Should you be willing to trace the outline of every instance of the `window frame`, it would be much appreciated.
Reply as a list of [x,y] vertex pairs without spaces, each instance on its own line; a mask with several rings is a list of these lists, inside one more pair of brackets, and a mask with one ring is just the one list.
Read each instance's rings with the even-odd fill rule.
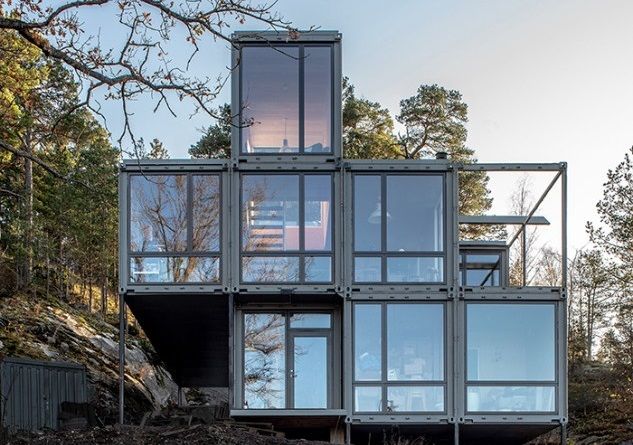
[[[444,171],[424,172],[398,171],[354,171],[351,175],[351,202],[345,207],[351,216],[351,264],[349,265],[351,274],[351,281],[354,286],[362,286],[385,285],[395,286],[402,285],[406,286],[417,285],[446,285],[448,281],[448,245],[449,235],[447,183],[447,175]],[[356,197],[355,180],[356,176],[380,176],[381,209],[387,209],[387,176],[433,176],[442,178],[442,241],[443,249],[439,251],[410,251],[404,252],[387,250],[387,234],[386,211],[382,211],[381,224],[381,246],[379,251],[356,251],[356,216],[355,211]],[[443,270],[441,281],[433,282],[403,281],[387,281],[387,274],[388,270],[387,263],[389,258],[428,258],[441,259]],[[380,258],[381,268],[381,281],[356,281],[355,258]]]
[[[225,203],[224,193],[225,189],[222,172],[209,170],[199,171],[182,171],[166,170],[149,172],[139,171],[130,172],[125,176],[126,198],[125,214],[126,258],[122,268],[127,271],[126,286],[221,286],[224,279],[223,239],[224,235],[224,226],[223,221],[225,214],[223,207]],[[131,240],[132,220],[131,216],[132,204],[132,179],[136,177],[149,178],[154,177],[174,176],[186,176],[186,217],[187,223],[186,250],[175,252],[168,251],[160,252],[144,252],[131,250]],[[182,282],[168,281],[140,283],[132,281],[132,269],[131,262],[133,258],[218,258],[218,276],[217,280],[210,282],[193,281],[189,282]],[[218,181],[218,197],[219,201],[218,226],[218,251],[210,250],[193,251],[192,240],[194,223],[193,218],[193,176],[215,176]]]
[[[506,301],[493,300],[489,301],[465,301],[463,307],[463,347],[462,354],[464,375],[463,382],[463,401],[465,415],[528,415],[532,416],[539,415],[553,415],[559,412],[560,406],[560,386],[561,382],[560,373],[561,348],[560,341],[560,311],[559,302],[555,301]],[[468,380],[468,309],[469,305],[515,305],[526,306],[530,305],[553,306],[553,332],[554,352],[553,356],[554,380]],[[542,387],[553,388],[554,396],[553,411],[473,411],[468,408],[468,391],[469,387]]]
[[[335,172],[331,171],[258,171],[242,171],[239,176],[238,197],[239,201],[238,224],[239,230],[237,235],[239,239],[238,268],[239,284],[244,285],[254,286],[273,285],[316,285],[333,285],[336,280],[336,265],[335,244],[337,239],[336,234],[336,209]],[[244,250],[243,226],[244,198],[243,177],[248,176],[297,176],[299,188],[298,193],[299,249],[271,251],[254,250],[250,251]],[[329,250],[311,251],[305,250],[305,176],[328,176],[330,180],[330,200],[331,204],[330,219],[330,233],[331,241]],[[246,257],[256,257],[261,258],[280,257],[299,258],[299,275],[297,281],[245,281],[243,264],[242,259]],[[305,281],[305,271],[306,257],[323,257],[330,258],[330,281]]]
[[[494,287],[507,287],[509,274],[509,258],[507,246],[492,246],[490,247],[482,245],[461,245],[459,251],[459,257],[457,262],[459,266],[459,277],[461,281],[461,286],[467,288],[478,288],[482,287],[487,288]],[[467,263],[466,259],[468,255],[500,255],[499,268],[499,283],[495,285],[485,286],[475,286],[465,284],[467,280]],[[497,269],[489,269],[493,270]]]
[[[338,358],[342,352],[339,345],[341,328],[338,309],[327,307],[286,308],[282,307],[246,308],[236,310],[238,314],[238,330],[235,337],[237,342],[236,347],[239,359],[236,375],[239,380],[236,385],[235,392],[239,399],[234,401],[236,408],[251,411],[272,411],[297,410],[324,411],[338,408],[341,404],[341,362]],[[244,378],[246,361],[245,334],[245,317],[250,314],[280,314],[284,316],[284,408],[245,408],[246,396],[246,387]],[[290,374],[290,364],[294,364],[294,352],[291,347],[297,334],[302,334],[307,337],[312,336],[327,336],[328,358],[327,375],[327,400],[325,408],[294,408],[294,389]],[[291,317],[296,314],[330,314],[330,328],[315,328],[291,327]]]
[[[439,300],[431,302],[419,300],[415,301],[387,301],[355,300],[351,306],[351,317],[352,323],[351,332],[352,336],[351,343],[351,359],[352,363],[351,370],[351,390],[352,396],[350,409],[354,414],[365,415],[442,415],[447,413],[449,408],[449,381],[452,376],[452,371],[449,367],[449,348],[448,341],[449,307],[446,301]],[[443,352],[442,356],[443,380],[388,380],[388,373],[388,313],[388,305],[412,305],[410,304],[427,305],[436,305],[442,307],[442,338]],[[372,381],[364,380],[356,380],[356,343],[355,338],[356,316],[356,305],[380,306],[381,358],[381,379]],[[388,389],[394,387],[442,387],[443,397],[443,411],[388,411]],[[379,387],[381,391],[381,411],[357,411],[354,400],[356,391],[358,387]]]
[[[269,157],[292,156],[323,157],[340,156],[341,151],[335,123],[337,117],[335,112],[337,108],[336,104],[337,69],[336,42],[301,42],[286,43],[278,42],[259,43],[255,42],[241,43],[236,51],[238,64],[237,77],[237,103],[238,111],[231,114],[238,116],[237,141],[237,149],[233,157]],[[242,84],[243,78],[242,49],[253,48],[274,48],[282,52],[286,48],[298,48],[299,55],[298,60],[298,107],[299,113],[297,117],[298,123],[298,151],[287,153],[278,152],[262,153],[250,153],[243,151],[243,129],[241,123],[244,122],[243,115],[243,91]],[[330,93],[330,151],[317,153],[305,152],[305,51],[306,47],[330,48],[330,72],[331,76]]]

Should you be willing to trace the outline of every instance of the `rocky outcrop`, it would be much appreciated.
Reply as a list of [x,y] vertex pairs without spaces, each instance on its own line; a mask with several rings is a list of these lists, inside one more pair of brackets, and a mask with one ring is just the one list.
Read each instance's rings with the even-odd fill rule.
[[[115,416],[117,407],[118,369],[118,330],[115,325],[107,323],[100,315],[88,313],[83,309],[53,299],[45,300],[19,295],[0,299],[0,311],[3,327],[0,331],[0,356],[19,356],[60,361],[70,361],[84,364],[87,368],[92,391],[92,401],[103,416]],[[130,417],[141,416],[144,411],[157,410],[177,400],[177,387],[170,375],[161,365],[147,340],[140,335],[128,335],[126,346],[126,394]]]

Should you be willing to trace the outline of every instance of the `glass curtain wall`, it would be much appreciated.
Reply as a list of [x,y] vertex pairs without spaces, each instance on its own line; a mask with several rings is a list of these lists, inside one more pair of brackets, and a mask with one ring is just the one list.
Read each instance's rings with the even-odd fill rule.
[[353,177],[354,197],[353,209],[354,229],[354,282],[362,283],[440,283],[445,281],[444,271],[445,251],[444,228],[444,175],[385,174],[379,175],[357,174]]
[[328,313],[299,313],[282,312],[278,313],[244,313],[243,397],[244,409],[324,409],[330,406],[330,396],[332,381],[332,315]]
[[220,221],[221,207],[219,175],[176,174],[174,175],[131,175],[129,181],[130,206],[129,230],[130,282],[135,284],[158,283],[217,283],[220,279]]
[[333,282],[332,239],[332,174],[292,174],[288,175],[262,174],[243,174],[242,179],[242,214],[241,218],[242,242],[241,270],[242,282],[269,283],[329,283]]
[[418,303],[355,303],[354,308],[353,332],[354,364],[354,412],[444,412],[445,402],[444,304]]
[[554,412],[556,407],[556,308],[554,303],[506,303],[502,304],[482,303],[468,303],[466,307],[467,375],[467,412]]
[[277,154],[284,153],[323,154],[332,152],[333,86],[332,47],[328,46],[302,45],[266,46],[246,46],[242,48],[240,61],[242,121],[244,126],[241,131],[241,152],[245,154]]

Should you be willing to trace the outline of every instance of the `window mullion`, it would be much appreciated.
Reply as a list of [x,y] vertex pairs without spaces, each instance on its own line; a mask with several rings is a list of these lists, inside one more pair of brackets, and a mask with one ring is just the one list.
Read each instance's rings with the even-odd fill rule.
[[304,120],[305,116],[305,88],[304,75],[305,69],[304,64],[305,56],[304,45],[300,45],[299,48],[299,95],[299,153],[303,154],[305,151],[304,144],[305,146],[305,139],[304,135],[305,131],[305,124]]
[[387,248],[387,187],[387,176],[384,174],[380,175],[381,187],[381,282],[386,283],[387,281],[387,260],[386,256]]
[[299,203],[298,207],[299,249],[300,253],[299,262],[299,283],[305,283],[305,174],[299,174]]
[[186,197],[187,201],[186,206],[187,233],[187,248],[185,253],[189,253],[193,251],[193,185],[193,179],[191,173],[188,172],[186,182]]

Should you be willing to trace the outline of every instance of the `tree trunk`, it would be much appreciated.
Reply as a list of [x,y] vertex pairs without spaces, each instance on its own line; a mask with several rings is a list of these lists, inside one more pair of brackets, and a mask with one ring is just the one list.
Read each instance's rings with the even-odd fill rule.
[[[33,165],[31,160],[27,156],[24,160],[24,194],[25,198],[24,203],[25,209],[25,245],[23,270],[23,280],[22,285],[24,289],[30,286],[32,282],[33,258],[33,252],[32,248],[33,240]],[[33,151],[30,132],[27,132],[24,139],[23,148],[25,152],[31,155]]]
[[46,296],[48,299],[50,292],[50,259],[49,244],[48,235],[46,238]]
[[89,302],[88,306],[89,308],[89,312],[92,312],[93,302],[93,291],[92,280],[90,280],[88,281],[89,291]]
[[102,280],[101,291],[101,312],[103,317],[105,317],[107,313],[107,281],[104,277]]

